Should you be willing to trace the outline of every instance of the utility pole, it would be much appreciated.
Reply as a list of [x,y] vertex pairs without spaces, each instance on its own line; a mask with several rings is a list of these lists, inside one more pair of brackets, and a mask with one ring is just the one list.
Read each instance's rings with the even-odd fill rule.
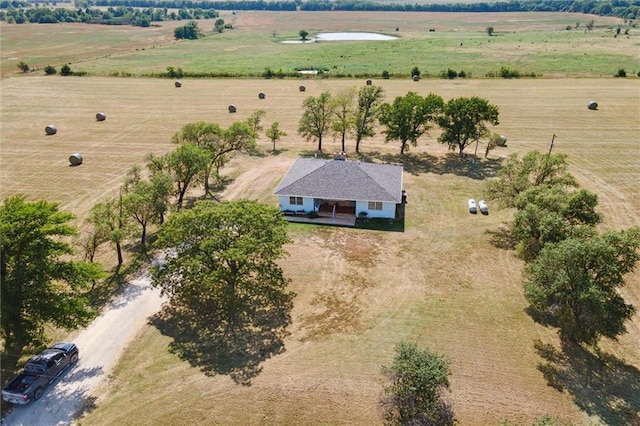
[[548,153],[545,161],[545,165],[543,170],[536,180],[536,185],[541,184],[544,179],[548,173],[549,171],[549,161],[554,145],[554,141],[556,136],[557,135],[553,134]]

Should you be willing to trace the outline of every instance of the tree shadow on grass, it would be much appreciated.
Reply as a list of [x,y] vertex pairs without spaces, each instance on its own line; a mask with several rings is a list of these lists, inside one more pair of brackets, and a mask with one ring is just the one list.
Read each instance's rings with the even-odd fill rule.
[[490,237],[490,241],[493,246],[500,249],[509,250],[516,250],[517,240],[513,235],[510,224],[508,223],[504,223],[496,230],[487,230],[486,232]]
[[635,367],[612,355],[598,351],[592,352],[578,345],[567,343],[558,349],[552,345],[537,341],[533,344],[537,352],[544,360],[538,364],[538,370],[542,372],[549,385],[560,392],[567,392],[573,399],[577,406],[591,416],[598,416],[605,424],[616,425],[640,425],[640,371]]
[[495,176],[501,164],[501,160],[497,159],[481,159],[471,155],[467,155],[460,157],[454,153],[448,153],[443,158],[425,153],[407,153],[403,155],[395,154],[381,153],[377,151],[362,153],[358,154],[358,160],[366,162],[380,162],[394,164],[402,164],[405,171],[411,174],[416,175],[427,173],[432,173],[441,175],[450,174],[467,177],[480,180]]
[[304,158],[312,158],[325,159],[329,159],[333,157],[333,155],[331,154],[315,150],[304,150],[306,151],[301,151],[299,155]]
[[206,375],[222,374],[230,376],[236,383],[249,386],[252,379],[262,372],[262,362],[285,351],[284,339],[289,333],[286,328],[290,323],[289,313],[284,313],[278,309],[262,310],[254,315],[253,321],[237,327],[232,331],[226,330],[215,314],[195,310],[173,303],[167,305],[149,320],[162,334],[173,339],[168,349],[184,360],[189,362],[191,366],[200,368]]

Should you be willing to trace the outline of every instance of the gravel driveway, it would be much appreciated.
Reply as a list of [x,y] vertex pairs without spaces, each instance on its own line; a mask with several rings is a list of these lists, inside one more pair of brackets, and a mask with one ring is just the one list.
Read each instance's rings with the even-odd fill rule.
[[149,274],[144,274],[131,282],[119,297],[110,304],[107,309],[74,339],[80,350],[80,359],[78,363],[66,371],[52,384],[48,386],[40,399],[24,406],[15,406],[1,421],[2,425],[16,425],[35,426],[64,425],[72,424],[74,417],[99,382],[105,379],[120,357],[128,344],[145,324],[148,317],[159,311],[165,299],[160,296],[160,290],[151,288]]

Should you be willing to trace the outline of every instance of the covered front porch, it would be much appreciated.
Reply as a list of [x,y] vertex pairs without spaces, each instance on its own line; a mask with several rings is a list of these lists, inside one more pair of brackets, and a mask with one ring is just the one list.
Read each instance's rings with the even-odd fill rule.
[[356,216],[354,215],[336,213],[335,215],[328,215],[319,213],[318,217],[314,218],[311,218],[306,215],[285,215],[286,219],[290,222],[303,223],[349,227],[355,227],[356,221]]

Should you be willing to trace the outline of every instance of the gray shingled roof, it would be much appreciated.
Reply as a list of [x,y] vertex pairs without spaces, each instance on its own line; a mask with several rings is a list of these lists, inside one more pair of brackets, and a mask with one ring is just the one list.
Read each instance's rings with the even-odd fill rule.
[[337,200],[348,200],[375,201],[400,203],[402,199],[402,191],[403,167],[399,165],[376,164],[351,161],[308,159],[298,159],[291,167],[274,192],[275,195],[308,197]]

